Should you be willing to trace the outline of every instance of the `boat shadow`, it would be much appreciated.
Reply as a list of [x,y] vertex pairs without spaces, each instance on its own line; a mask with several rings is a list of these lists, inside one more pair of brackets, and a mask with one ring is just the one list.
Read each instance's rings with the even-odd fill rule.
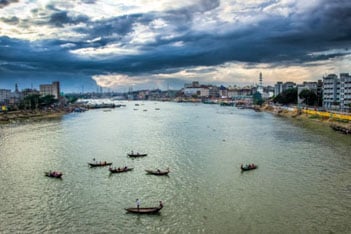
[[135,213],[126,211],[125,214],[128,215],[133,215],[138,217],[139,219],[140,217],[141,216],[145,217],[150,216],[162,216],[161,212],[151,213]]
[[165,175],[158,175],[147,173],[144,174],[148,176],[161,177],[168,177],[169,178],[170,177],[169,174]]

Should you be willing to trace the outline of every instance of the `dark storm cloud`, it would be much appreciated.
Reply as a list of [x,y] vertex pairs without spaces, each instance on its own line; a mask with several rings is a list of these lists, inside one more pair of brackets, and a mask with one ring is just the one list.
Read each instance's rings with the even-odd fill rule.
[[58,11],[60,12],[56,12],[50,15],[49,24],[53,25],[57,27],[62,27],[65,25],[80,24],[78,23],[84,22],[88,22],[89,20],[90,19],[86,16],[82,15],[73,17],[71,16],[69,16],[68,12],[64,11]]
[[16,3],[20,1],[18,0],[0,0],[0,8],[3,8],[13,3]]
[[96,2],[96,0],[81,0],[82,3],[89,4],[95,4]]
[[117,38],[111,38],[114,40],[119,39],[123,36],[133,31],[133,24],[136,23],[147,24],[153,20],[154,18],[150,15],[136,14],[132,14],[134,15],[129,15],[118,17],[112,19],[102,20],[91,22],[89,22],[89,28],[83,26],[75,29],[76,32],[84,34],[91,38],[102,37],[108,37],[115,34],[121,37]]
[[[294,14],[288,17],[283,17],[279,16],[268,18],[260,22],[254,26],[248,25],[240,30],[233,31],[229,33],[218,36],[214,33],[195,34],[190,31],[182,37],[173,39],[173,41],[182,41],[185,46],[181,49],[159,49],[157,56],[152,56],[152,53],[144,55],[145,62],[141,64],[145,67],[153,67],[152,63],[159,64],[161,68],[176,66],[182,67],[189,65],[217,65],[225,62],[236,61],[253,63],[290,64],[298,64],[302,65],[306,62],[322,60],[347,54],[338,52],[311,56],[313,53],[335,49],[344,49],[349,47],[351,40],[351,2],[345,1],[338,1],[331,3],[327,1],[323,1],[321,5],[314,9],[308,12],[304,12],[304,15]],[[154,46],[161,47],[169,42],[160,39]]]
[[5,18],[1,17],[0,20],[1,21],[7,24],[14,25],[18,24],[19,22],[19,21],[18,17],[14,16],[13,17],[7,18]]
[[[75,28],[76,32],[83,35],[83,39],[79,41],[47,40],[38,42],[34,44],[24,41],[3,37],[0,44],[0,61],[6,61],[10,63],[5,65],[0,63],[0,69],[13,69],[14,65],[20,71],[25,70],[62,71],[91,75],[108,73],[141,74],[174,72],[189,67],[219,65],[228,62],[261,63],[267,63],[273,66],[295,64],[305,66],[306,62],[320,61],[346,55],[348,51],[342,53],[338,51],[349,47],[351,40],[351,2],[345,0],[329,1],[324,0],[315,8],[303,13],[294,13],[286,17],[278,16],[267,18],[253,25],[241,25],[240,29],[235,29],[229,26],[226,32],[218,34],[214,31],[192,31],[192,21],[195,14],[199,14],[218,7],[219,1],[205,0],[202,4],[182,9],[154,14],[138,14],[122,16],[111,19],[91,21],[83,15],[73,18],[66,12],[52,8],[53,12],[48,23],[60,27],[67,24],[85,23],[90,26]],[[70,53],[71,47],[62,45],[75,45],[75,49],[84,48],[96,48],[115,43],[119,43],[123,46],[128,46],[125,36],[132,32],[135,24],[149,25],[154,19],[161,19],[171,26],[175,36],[168,39],[163,37],[157,37],[155,41],[145,44],[139,45],[140,53],[135,55],[123,55],[95,58],[87,57],[79,57]],[[317,53],[334,49],[338,52]],[[173,46],[176,42],[181,42],[181,46]],[[26,66],[18,66],[21,62]]]

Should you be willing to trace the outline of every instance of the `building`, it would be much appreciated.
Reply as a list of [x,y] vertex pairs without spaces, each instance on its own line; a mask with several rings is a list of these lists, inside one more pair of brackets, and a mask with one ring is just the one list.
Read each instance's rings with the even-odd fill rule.
[[26,88],[27,89],[23,89],[21,93],[22,93],[22,96],[25,97],[29,95],[36,95],[41,93],[39,91],[34,89]]
[[228,89],[228,97],[234,99],[238,100],[243,99],[252,98],[253,92],[254,94],[252,87],[248,87],[240,88],[235,87],[233,88]]
[[340,95],[340,82],[336,74],[329,74],[328,76],[324,77],[323,78],[323,107],[324,107],[331,110],[332,106],[336,105]]
[[206,86],[203,86],[199,87],[188,87],[183,89],[184,95],[188,97],[192,96],[203,97],[209,97],[209,88]]
[[224,98],[228,98],[228,89],[222,85],[219,87],[219,97]]
[[274,87],[274,95],[277,96],[281,93],[283,92],[283,82],[280,82],[280,81],[276,83]]
[[40,94],[43,96],[50,95],[52,95],[56,98],[54,99],[59,99],[60,95],[60,83],[57,81],[50,84],[44,84],[40,85]]
[[296,83],[292,82],[285,82],[282,87],[283,87],[283,91],[290,89],[296,88]]
[[8,103],[11,97],[11,90],[5,89],[0,89],[0,103]]
[[259,92],[262,96],[264,91],[263,86],[263,77],[261,71],[259,74],[259,84],[257,88],[257,92]]
[[209,93],[209,97],[212,98],[218,98],[219,96],[219,88],[216,86],[214,86],[210,85],[209,87],[208,85]]
[[284,91],[289,89],[296,88],[296,83],[292,82],[286,82],[284,83],[279,81],[279,82],[276,83],[274,87],[274,95],[277,96]]
[[302,91],[307,89],[308,90],[313,91],[316,95],[317,97],[317,91],[318,83],[316,82],[303,82],[303,84],[297,85],[297,104],[301,104],[304,100],[299,97],[299,96]]
[[327,109],[333,109],[350,112],[351,108],[351,76],[347,73],[341,73],[340,78],[335,74],[330,74],[323,78],[323,106]]
[[341,73],[340,76],[340,109],[343,111],[350,111],[351,109],[351,76],[347,73]]

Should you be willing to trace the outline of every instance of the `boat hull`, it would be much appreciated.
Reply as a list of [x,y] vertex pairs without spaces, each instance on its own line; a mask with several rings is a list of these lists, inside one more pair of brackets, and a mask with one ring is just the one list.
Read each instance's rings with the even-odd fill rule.
[[155,214],[159,212],[162,208],[163,207],[149,207],[147,208],[125,208],[126,211],[130,213],[145,214]]
[[54,175],[54,174],[47,172],[45,172],[45,176],[53,178],[56,178],[61,179],[63,174],[62,173]]
[[87,164],[91,167],[100,167],[109,166],[113,164],[111,163],[97,164],[93,163],[89,163]]
[[258,168],[258,166],[254,166],[254,167],[247,168],[243,167],[241,167],[241,170],[244,171],[254,170]]
[[113,169],[109,169],[110,172],[113,173],[120,173],[127,172],[133,170],[133,168],[127,168],[126,170],[124,169],[120,170],[116,169],[117,170]]
[[134,157],[132,158],[140,157],[144,157],[148,155],[146,154],[126,154],[130,157]]
[[157,176],[168,175],[169,173],[169,171],[159,171],[149,170],[145,170],[148,174],[159,175]]

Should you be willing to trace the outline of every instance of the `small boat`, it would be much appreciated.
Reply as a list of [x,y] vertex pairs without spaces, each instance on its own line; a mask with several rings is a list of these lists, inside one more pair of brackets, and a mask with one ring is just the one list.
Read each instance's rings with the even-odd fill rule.
[[241,170],[244,171],[253,170],[257,168],[258,166],[254,164],[251,164],[243,166],[241,163]]
[[158,169],[156,170],[145,170],[148,174],[159,175],[159,176],[164,175],[168,175],[170,171],[168,167],[167,170],[163,171]]
[[158,207],[149,207],[139,208],[133,207],[129,208],[125,208],[126,211],[131,213],[146,214],[154,214],[159,212],[163,207],[163,205],[161,201],[160,204]]
[[120,173],[127,172],[133,170],[133,168],[126,167],[120,168],[111,168],[110,166],[109,171],[112,173]]
[[89,163],[88,162],[89,166],[94,167],[100,167],[112,165],[112,161],[111,163],[105,161],[103,162],[99,162]]
[[126,154],[130,157],[143,157],[148,155],[144,153],[145,154],[137,153],[132,153],[134,152]]
[[45,176],[55,178],[60,178],[61,180],[63,173],[62,172],[58,172],[54,171],[53,172],[49,171],[50,172],[45,172]]

